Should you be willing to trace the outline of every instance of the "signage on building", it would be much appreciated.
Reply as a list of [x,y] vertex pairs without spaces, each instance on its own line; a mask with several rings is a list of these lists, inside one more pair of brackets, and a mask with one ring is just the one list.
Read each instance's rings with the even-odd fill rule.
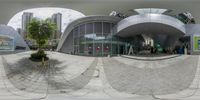
[[200,35],[194,35],[193,38],[193,50],[198,51],[200,50]]

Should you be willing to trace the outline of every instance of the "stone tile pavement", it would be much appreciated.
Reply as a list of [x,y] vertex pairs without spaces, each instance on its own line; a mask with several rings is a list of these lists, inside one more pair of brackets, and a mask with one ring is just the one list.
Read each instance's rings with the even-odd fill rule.
[[28,58],[31,52],[24,52],[13,54],[0,56],[0,100],[38,100],[42,99],[47,100],[152,100],[161,99],[172,100],[176,99],[185,100],[199,100],[200,96],[199,86],[200,72],[200,56],[181,56],[173,57],[169,59],[165,59],[157,61],[145,61],[120,57],[111,57],[113,58],[101,57],[97,58],[71,55],[54,52],[48,52],[48,56],[52,59],[48,62],[46,62],[46,67],[41,67],[39,63],[31,62]]

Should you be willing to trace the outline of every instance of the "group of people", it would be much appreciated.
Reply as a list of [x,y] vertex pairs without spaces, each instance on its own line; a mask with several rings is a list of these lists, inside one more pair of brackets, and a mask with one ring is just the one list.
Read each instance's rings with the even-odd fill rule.
[[[187,49],[187,47],[183,46],[175,46],[175,48],[170,47],[164,48],[161,50],[159,51],[158,49],[160,48],[151,47],[151,53],[155,53],[160,52],[158,53],[172,54],[184,54],[185,53],[185,49]],[[187,52],[187,51],[186,50],[186,52]]]
[[155,47],[148,45],[146,46],[145,46],[139,49],[138,52],[139,53],[143,51],[147,51],[144,53],[153,54],[157,54],[161,53],[170,54],[184,54],[185,53],[185,49],[186,51],[188,47],[184,46],[175,46],[174,48],[170,47],[164,48],[159,47]]

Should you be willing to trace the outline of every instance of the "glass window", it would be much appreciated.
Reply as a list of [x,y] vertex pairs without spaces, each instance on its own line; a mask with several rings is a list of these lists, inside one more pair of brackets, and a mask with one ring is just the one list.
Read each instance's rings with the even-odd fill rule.
[[85,24],[81,25],[80,26],[80,34],[81,36],[85,34]]
[[111,26],[110,25],[112,24],[105,22],[103,24],[103,33],[112,33],[110,32],[111,28],[110,29]]
[[78,41],[79,43],[79,38],[74,38],[74,45],[79,45],[79,44]]
[[93,23],[87,23],[86,26],[86,34],[90,34],[93,33]]
[[106,55],[110,54],[111,50],[111,44],[109,43],[104,43],[103,48],[103,55]]
[[75,27],[73,31],[74,37],[78,37],[78,27],[77,27],[76,28]]
[[94,27],[95,25],[95,33],[100,34],[98,33],[102,33],[102,22],[95,22],[94,25],[95,23]]
[[82,36],[80,37],[79,38],[79,44],[80,48],[79,49],[80,53],[84,53],[85,40],[86,39]]
[[87,43],[86,46],[86,54],[89,55],[93,55],[93,50],[94,52],[93,47],[93,43]]
[[[118,39],[116,39],[116,37],[111,36],[111,35],[113,24],[108,22],[93,22],[89,23],[83,24],[78,27],[75,27],[73,31],[74,37],[74,53],[76,54],[83,55],[100,56],[105,56],[109,54],[115,54],[120,53],[117,51],[119,51]],[[122,49],[122,46],[121,47]]]
[[9,37],[4,36],[0,36],[0,51],[3,50],[14,50],[14,39]]
[[102,34],[96,34],[96,37],[102,36]]

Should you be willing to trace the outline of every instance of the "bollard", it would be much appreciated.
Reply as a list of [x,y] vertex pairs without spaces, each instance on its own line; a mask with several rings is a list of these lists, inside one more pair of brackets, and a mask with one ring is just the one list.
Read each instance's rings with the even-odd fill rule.
[[45,65],[44,56],[42,59],[42,65],[44,66]]
[[184,50],[184,54],[187,55],[187,48],[185,46]]

